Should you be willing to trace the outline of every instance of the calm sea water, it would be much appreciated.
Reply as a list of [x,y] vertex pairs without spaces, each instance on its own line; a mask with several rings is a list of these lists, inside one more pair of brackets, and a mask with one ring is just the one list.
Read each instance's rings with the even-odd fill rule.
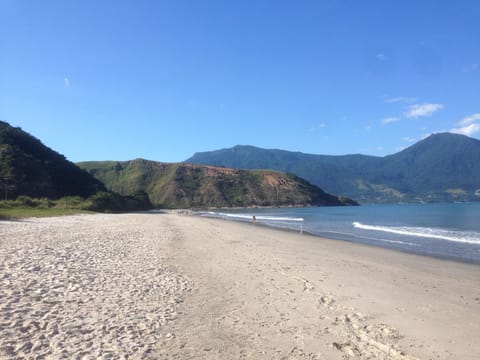
[[283,209],[238,209],[230,211],[214,212],[199,212],[198,215],[225,218],[238,221],[251,221],[255,214],[257,222],[270,226],[301,230],[316,235],[335,239],[362,243],[378,246],[424,255],[480,264],[480,203],[457,203],[453,204],[421,204],[399,205],[367,205],[356,207],[287,208]]

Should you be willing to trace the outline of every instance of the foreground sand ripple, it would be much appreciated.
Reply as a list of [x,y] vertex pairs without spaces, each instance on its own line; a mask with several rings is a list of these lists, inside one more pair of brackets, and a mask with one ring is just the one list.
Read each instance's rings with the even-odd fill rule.
[[131,218],[106,216],[96,216],[94,222],[90,216],[76,216],[59,219],[36,219],[25,222],[3,222],[0,226],[0,326],[0,358],[95,358],[99,356],[106,358],[139,357],[148,354],[161,337],[168,336],[162,330],[162,326],[176,318],[176,309],[182,298],[182,293],[189,290],[187,281],[166,265],[159,248],[163,238],[169,238],[168,230],[157,231],[138,222],[130,222]]

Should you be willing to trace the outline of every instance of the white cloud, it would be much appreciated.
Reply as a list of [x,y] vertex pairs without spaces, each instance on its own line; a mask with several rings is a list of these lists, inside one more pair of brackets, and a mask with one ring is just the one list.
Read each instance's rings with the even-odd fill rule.
[[423,104],[417,104],[409,106],[408,111],[404,114],[408,118],[414,118],[421,117],[430,116],[435,112],[442,109],[444,106],[441,104],[436,104],[427,103]]
[[392,98],[389,98],[384,101],[387,103],[396,103],[400,102],[405,103],[412,103],[416,101],[416,99],[415,98],[403,97],[396,97]]
[[480,120],[480,113],[476,113],[466,117],[458,122],[457,125],[464,126],[474,123],[479,120]]
[[452,129],[451,132],[454,133],[461,134],[469,136],[473,136],[475,133],[480,132],[480,123],[474,123],[463,127],[457,128]]
[[396,117],[388,117],[386,118],[385,118],[381,120],[384,125],[400,121],[400,119]]
[[450,130],[451,132],[465,135],[470,136],[472,136],[478,132],[480,132],[480,113],[476,113],[468,116],[457,122],[457,127]]
[[64,80],[65,87],[69,88],[70,87],[70,83],[69,78],[65,77]]
[[364,128],[364,130],[369,131],[373,130],[372,129],[372,126],[370,125],[365,125]]
[[375,54],[377,55],[375,56],[377,60],[382,61],[383,61],[387,60],[387,56],[382,53],[377,53],[379,54]]

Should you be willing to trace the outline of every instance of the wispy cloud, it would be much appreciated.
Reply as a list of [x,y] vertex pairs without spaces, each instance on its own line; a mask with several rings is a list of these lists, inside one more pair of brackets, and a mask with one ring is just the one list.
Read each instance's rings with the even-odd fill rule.
[[480,113],[476,113],[468,116],[457,122],[457,127],[450,130],[453,133],[464,134],[462,135],[472,136],[477,133],[480,132]]
[[416,101],[416,98],[404,97],[395,97],[393,98],[389,98],[384,101],[387,103],[412,103]]
[[387,60],[387,56],[386,55],[382,53],[377,53],[379,54],[375,54],[377,55],[375,56],[377,60],[382,61],[383,61]]
[[384,125],[400,121],[400,119],[396,117],[386,117],[388,118],[383,118],[381,121]]
[[65,87],[68,88],[70,87],[70,82],[69,78],[65,77],[64,80]]
[[466,117],[458,122],[457,124],[461,126],[465,126],[476,122],[480,120],[480,113],[476,113]]
[[430,116],[435,112],[442,109],[444,106],[441,104],[423,103],[425,104],[417,104],[409,106],[408,111],[404,114],[408,118],[414,118]]

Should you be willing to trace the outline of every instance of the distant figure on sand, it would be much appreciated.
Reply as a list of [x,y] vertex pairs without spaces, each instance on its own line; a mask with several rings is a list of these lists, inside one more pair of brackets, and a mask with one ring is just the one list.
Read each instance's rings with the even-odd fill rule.
[[252,223],[255,224],[256,222],[256,216],[253,216],[252,219]]

